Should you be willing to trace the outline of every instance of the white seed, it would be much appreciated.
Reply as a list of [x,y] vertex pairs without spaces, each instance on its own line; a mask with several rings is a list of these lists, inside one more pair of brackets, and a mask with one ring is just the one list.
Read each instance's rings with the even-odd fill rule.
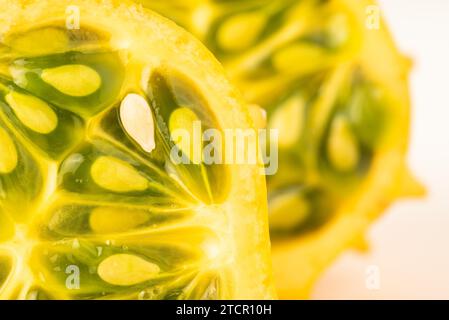
[[152,112],[146,100],[141,96],[137,94],[128,94],[123,100],[120,107],[120,119],[126,131],[146,152],[150,152],[155,148],[154,129],[154,124]]

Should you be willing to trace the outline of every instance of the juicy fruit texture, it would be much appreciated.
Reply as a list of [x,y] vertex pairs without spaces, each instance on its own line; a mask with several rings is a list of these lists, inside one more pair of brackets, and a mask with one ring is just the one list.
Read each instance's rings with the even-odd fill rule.
[[[72,0],[0,1],[0,30],[2,36],[0,46],[0,299],[21,299],[207,299],[240,298],[261,299],[274,297],[270,271],[268,226],[266,214],[264,180],[257,165],[230,165],[194,163],[175,164],[170,156],[171,149],[190,157],[189,151],[171,140],[173,129],[189,126],[185,119],[194,118],[205,128],[250,128],[249,117],[234,90],[225,79],[219,65],[199,43],[171,22],[151,12],[144,12],[134,5],[118,1]],[[66,23],[68,6],[77,8],[81,20],[80,28],[67,28]]]
[[[269,129],[279,129],[279,169],[276,175],[268,177],[270,228],[273,244],[274,272],[280,296],[290,298],[306,296],[317,277],[340,252],[349,247],[362,247],[364,234],[367,228],[389,203],[400,196],[421,193],[422,189],[413,179],[406,169],[404,157],[407,145],[409,122],[409,102],[407,80],[410,62],[397,51],[380,16],[380,10],[374,1],[362,0],[288,0],[272,1],[268,0],[218,1],[201,1],[179,15],[179,5],[169,1],[161,12],[173,18],[200,38],[224,65],[228,73],[250,102],[262,106],[267,112]],[[151,7],[153,2],[139,1]]]

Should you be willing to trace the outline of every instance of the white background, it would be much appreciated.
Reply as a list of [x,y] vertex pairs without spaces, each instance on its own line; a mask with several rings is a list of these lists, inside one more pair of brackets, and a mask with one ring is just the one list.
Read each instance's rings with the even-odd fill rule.
[[[425,199],[401,201],[392,206],[374,226],[368,236],[371,244],[371,251],[366,254],[351,252],[345,254],[326,272],[318,283],[313,294],[315,299],[449,299],[449,0],[381,0],[380,5],[389,27],[402,51],[413,58],[414,64],[411,82],[413,113],[409,163],[414,173],[427,186],[428,194]],[[379,267],[379,289],[367,289],[367,272],[372,265]]]

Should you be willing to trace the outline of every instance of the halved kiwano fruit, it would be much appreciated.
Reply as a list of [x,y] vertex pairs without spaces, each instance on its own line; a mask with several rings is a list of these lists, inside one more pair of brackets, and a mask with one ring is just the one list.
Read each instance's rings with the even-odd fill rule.
[[164,9],[150,1],[140,1],[167,15],[173,14],[173,19],[198,36],[220,60],[231,77],[249,101],[266,109],[268,129],[279,129],[279,169],[276,175],[268,177],[270,228],[273,245],[274,272],[280,297],[305,297],[318,276],[345,248],[364,245],[363,237],[370,224],[394,199],[406,195],[418,194],[423,191],[407,171],[404,158],[407,146],[409,125],[409,98],[407,80],[410,62],[397,51],[384,23],[380,18],[380,11],[375,2],[366,0],[276,0],[217,1],[203,1],[180,14],[181,9],[177,1],[168,1]]
[[[164,299],[273,298],[264,176],[257,165],[227,165],[188,161],[178,164],[170,153],[173,149],[180,159],[192,157],[190,150],[171,136],[176,129],[187,130],[196,121],[200,129],[251,128],[248,114],[235,90],[226,81],[219,64],[201,44],[173,23],[151,12],[143,12],[135,4],[127,5],[122,2],[40,0],[36,1],[0,1],[0,25],[2,36],[0,46],[0,298],[65,299],[101,298]],[[71,24],[76,18],[79,13],[79,28]]]

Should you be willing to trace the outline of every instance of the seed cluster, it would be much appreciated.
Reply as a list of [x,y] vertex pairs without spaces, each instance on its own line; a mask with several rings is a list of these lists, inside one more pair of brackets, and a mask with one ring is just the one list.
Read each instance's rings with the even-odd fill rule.
[[[0,287],[6,286],[5,292],[21,291],[21,299],[31,294],[39,298],[98,298],[102,297],[127,298],[147,297],[151,290],[150,298],[169,298],[218,297],[222,275],[200,267],[210,260],[210,247],[216,237],[204,217],[199,218],[198,209],[223,199],[223,184],[211,180],[209,176],[225,170],[221,167],[201,164],[175,165],[171,163],[170,150],[178,146],[171,138],[171,130],[191,125],[189,118],[204,122],[204,126],[217,127],[204,99],[182,74],[169,76],[152,69],[145,88],[129,79],[141,79],[145,68],[127,68],[130,61],[112,47],[106,34],[98,33],[86,27],[80,30],[68,30],[55,24],[17,34],[9,35],[4,44],[9,49],[0,56],[1,70],[7,70],[0,74],[0,233]],[[29,276],[20,279],[8,279],[18,267]],[[190,158],[191,153],[180,144],[179,152]],[[20,265],[12,265],[10,261],[22,261]]]

